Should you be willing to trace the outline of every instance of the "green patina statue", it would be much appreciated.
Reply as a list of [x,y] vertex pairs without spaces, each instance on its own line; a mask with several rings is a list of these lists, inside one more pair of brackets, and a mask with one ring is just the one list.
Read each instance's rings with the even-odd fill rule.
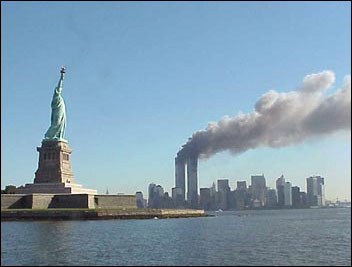
[[67,141],[64,139],[64,135],[66,124],[66,117],[65,104],[63,99],[61,95],[63,79],[64,79],[65,69],[66,68],[62,67],[60,72],[61,74],[57,87],[55,89],[53,97],[51,104],[52,113],[51,114],[51,124],[49,128],[45,134],[45,136],[44,140],[48,140],[48,141],[52,140],[61,141]]

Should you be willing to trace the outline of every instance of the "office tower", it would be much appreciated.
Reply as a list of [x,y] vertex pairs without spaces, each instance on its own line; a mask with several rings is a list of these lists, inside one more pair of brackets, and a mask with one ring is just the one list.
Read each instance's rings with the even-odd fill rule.
[[216,208],[216,199],[217,195],[216,197],[217,194],[215,182],[213,182],[211,187],[210,188],[211,205],[210,209],[213,210],[217,209]]
[[278,201],[278,205],[279,207],[283,207],[285,204],[284,189],[285,183],[285,179],[283,175],[281,175],[281,177],[276,180],[276,186]]
[[307,182],[307,195],[308,205],[311,206],[319,206],[317,207],[325,206],[325,193],[324,182],[324,178],[320,176],[312,176],[308,178],[306,178]]
[[168,192],[164,192],[164,193],[161,198],[161,202],[160,207],[163,208],[174,208],[174,204],[172,198],[170,197]]
[[153,183],[152,182],[149,186],[148,191],[148,207],[151,208],[161,208],[163,203],[164,190],[162,186],[160,185],[156,185]]
[[246,181],[237,181],[237,189],[240,190],[247,190],[247,188]]
[[285,182],[284,189],[284,206],[289,207],[293,206],[292,205],[292,186],[290,182]]
[[198,157],[193,155],[192,155],[188,158],[187,165],[187,191],[188,189],[187,196],[187,201],[189,205],[190,208],[197,209],[199,205],[198,204],[198,177],[197,179]]
[[177,188],[178,189],[174,192],[178,195],[174,197],[176,198],[174,199],[178,199],[177,205],[178,204],[183,203],[185,200],[185,161],[184,159],[180,157],[176,157],[175,160],[175,188]]
[[200,207],[205,210],[210,210],[211,208],[212,201],[210,192],[211,192],[210,188],[200,188]]
[[237,187],[234,194],[235,194],[235,208],[239,210],[240,210],[244,209],[250,205],[251,198],[247,188],[246,181],[238,181],[237,183]]
[[217,182],[217,186],[218,190],[217,195],[217,206],[219,209],[226,210],[228,209],[228,198],[230,190],[229,184],[229,180],[227,179],[218,179]]
[[277,197],[276,190],[274,189],[268,189],[266,193],[266,207],[273,208],[277,206]]
[[300,187],[296,186],[295,186],[293,187],[292,188],[292,207],[296,208],[300,208],[301,207],[300,198]]
[[143,197],[143,193],[141,191],[137,191],[139,192],[136,192],[135,197],[136,195],[136,202],[137,208],[145,208],[145,201]]
[[153,202],[155,198],[155,192],[156,184],[152,183],[150,185],[149,183],[148,192],[148,207],[150,207],[154,206],[153,203]]
[[231,191],[231,189],[228,193],[228,209],[231,210],[236,209],[236,195],[235,191]]
[[306,207],[308,206],[307,201],[307,196],[306,192],[300,192],[299,195],[300,207]]
[[185,206],[185,200],[183,195],[183,191],[182,188],[177,187],[173,187],[175,188],[172,188],[172,199],[174,203],[174,206],[178,208],[184,208]]
[[211,196],[215,196],[216,192],[216,186],[214,181],[210,189],[210,192]]
[[251,176],[251,184],[252,198],[253,202],[259,203],[260,208],[261,207],[265,205],[265,198],[266,184],[264,175],[258,175],[254,176]]

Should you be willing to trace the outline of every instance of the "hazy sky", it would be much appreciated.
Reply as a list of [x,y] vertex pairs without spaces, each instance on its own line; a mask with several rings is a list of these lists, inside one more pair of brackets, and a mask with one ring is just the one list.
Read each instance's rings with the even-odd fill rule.
[[[64,64],[67,68],[63,91],[67,115],[66,138],[73,150],[71,162],[76,182],[104,193],[108,187],[110,193],[143,191],[146,197],[148,184],[152,182],[162,185],[170,194],[174,183],[174,158],[179,148],[195,132],[206,128],[209,122],[216,122],[227,115],[231,117],[243,113],[251,113],[260,97],[271,89],[281,93],[293,91],[300,87],[306,75],[331,70],[335,75],[335,83],[323,94],[330,95],[343,86],[344,77],[351,74],[351,3],[345,2],[93,2],[1,2],[1,187],[11,183],[17,186],[33,182],[39,156],[36,150],[50,124],[50,105],[53,92],[59,78],[59,68]],[[306,178],[312,175],[323,175],[325,182],[327,199],[351,199],[351,129],[306,140],[300,143],[278,148],[259,147],[234,156],[225,151],[199,162],[199,187],[208,187],[219,178],[229,178],[233,190],[238,179],[250,182],[250,176],[264,173],[268,186],[273,187],[280,174],[306,192]]]

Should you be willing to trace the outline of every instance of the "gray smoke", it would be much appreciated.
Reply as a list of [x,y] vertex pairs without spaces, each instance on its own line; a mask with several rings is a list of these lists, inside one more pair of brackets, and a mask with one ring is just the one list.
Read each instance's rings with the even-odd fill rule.
[[206,129],[195,132],[178,153],[178,157],[184,158],[191,154],[207,158],[219,152],[227,150],[234,154],[236,154],[259,147],[281,147],[301,142],[308,138],[331,133],[341,130],[351,130],[351,75],[345,76],[343,84],[341,88],[331,95],[324,94],[325,91],[332,86],[335,81],[335,74],[331,71],[324,71],[316,74],[307,75],[303,80],[303,85],[296,90],[286,93],[280,93],[272,90],[262,95],[255,105],[254,111],[247,114],[240,114],[234,117],[225,116],[219,121],[215,123],[209,123]]

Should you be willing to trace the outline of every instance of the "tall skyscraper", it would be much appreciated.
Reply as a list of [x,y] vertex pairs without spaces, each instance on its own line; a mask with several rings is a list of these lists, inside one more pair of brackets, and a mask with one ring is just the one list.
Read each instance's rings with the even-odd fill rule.
[[227,179],[218,179],[217,182],[218,186],[217,201],[217,205],[219,209],[226,210],[228,209],[228,200],[230,189],[229,184],[229,180]]
[[281,177],[276,180],[276,185],[278,201],[278,205],[279,207],[283,207],[285,204],[284,189],[285,183],[285,179],[283,175],[281,175]]
[[324,182],[324,178],[320,176],[312,176],[308,178],[306,178],[307,182],[307,195],[308,205],[311,206],[317,206],[322,207],[320,206],[325,206],[325,193]]
[[141,191],[137,191],[139,192],[136,192],[135,197],[136,195],[136,202],[137,208],[143,208],[147,207],[145,205],[145,201],[143,197],[143,193]]
[[210,210],[211,208],[212,200],[211,202],[210,188],[200,188],[200,207],[205,210]]
[[237,189],[240,190],[247,190],[247,188],[246,181],[237,181]]
[[177,204],[183,203],[185,200],[185,163],[184,159],[180,157],[176,157],[175,160],[175,188],[176,188],[174,193],[178,195],[176,196],[175,194],[175,199],[178,199]]
[[187,191],[188,189],[187,196],[187,202],[189,203],[189,207],[195,209],[197,209],[199,205],[198,204],[198,179],[197,175],[198,161],[198,157],[196,156],[191,155],[188,159],[187,166]]
[[275,189],[268,189],[266,193],[266,207],[268,207],[272,208],[277,206],[277,194]]
[[300,187],[296,186],[292,187],[292,207],[297,208],[301,207],[300,194]]
[[216,186],[214,181],[210,189],[210,195],[213,197],[215,197],[216,193]]
[[290,182],[285,182],[284,189],[284,205],[287,207],[291,207],[292,205],[292,186]]
[[156,192],[156,184],[152,183],[150,185],[149,183],[148,192],[148,207],[152,207],[153,205],[153,201],[155,198],[156,194],[155,190]]
[[264,175],[257,175],[255,176],[251,176],[251,185],[252,195],[253,201],[258,201],[260,202],[260,206],[264,206],[265,204],[266,185],[266,183]]

